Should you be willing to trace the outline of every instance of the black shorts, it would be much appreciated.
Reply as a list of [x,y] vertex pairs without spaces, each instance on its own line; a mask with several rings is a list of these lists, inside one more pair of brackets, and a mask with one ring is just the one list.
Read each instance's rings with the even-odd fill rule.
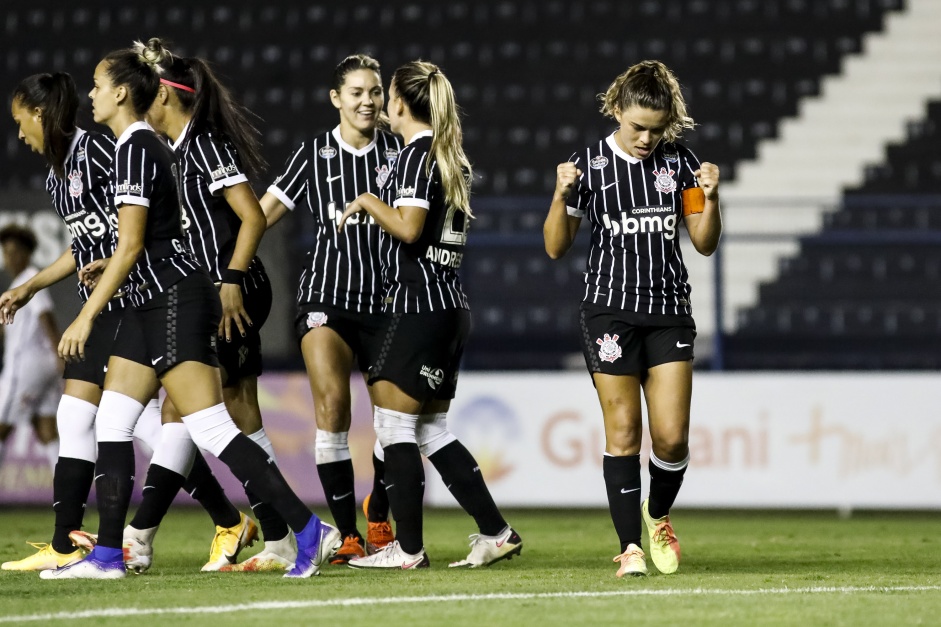
[[306,304],[299,307],[295,323],[296,336],[299,343],[308,332],[315,328],[323,326],[334,330],[351,349],[361,372],[366,372],[371,364],[376,360],[380,343],[386,328],[386,314],[374,314],[353,312],[345,309],[319,304]]
[[463,309],[448,309],[429,313],[392,314],[386,318],[386,326],[375,362],[369,369],[368,383],[372,383],[378,380],[389,380],[411,397],[421,401],[453,399],[455,395],[461,357],[471,326],[470,311]]
[[217,352],[217,331],[223,313],[217,289],[206,272],[196,272],[185,277],[140,307],[128,307],[119,327],[113,355],[153,368],[158,377],[177,364],[189,361],[195,361],[215,367],[219,367]]
[[694,356],[695,323],[690,315],[655,315],[641,314],[583,302],[580,307],[579,316],[584,356],[590,373],[599,373],[611,375],[623,375],[643,373],[648,369],[665,363],[692,360]]
[[103,387],[107,364],[112,353],[118,329],[125,312],[125,308],[120,308],[109,311],[102,311],[94,321],[90,334],[85,344],[85,358],[80,361],[66,362],[63,378],[88,382]]
[[231,341],[227,342],[224,338],[218,338],[218,357],[221,369],[225,372],[225,387],[232,387],[245,377],[258,376],[262,373],[263,367],[260,331],[270,312],[273,298],[271,284],[266,275],[254,280],[246,280],[242,290],[244,308],[252,322],[251,326],[244,327],[246,335],[242,337],[237,327],[231,328]]

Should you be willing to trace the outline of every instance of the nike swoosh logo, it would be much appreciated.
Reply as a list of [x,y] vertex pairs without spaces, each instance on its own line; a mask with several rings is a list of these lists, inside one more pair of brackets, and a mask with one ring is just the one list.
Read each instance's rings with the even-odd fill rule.
[[423,561],[423,558],[421,558],[416,561],[409,564],[404,564],[402,565],[402,569],[407,569],[411,568],[415,566]]
[[146,492],[147,490],[154,489],[154,486],[149,485],[142,487],[142,493]]
[[681,343],[678,341],[677,340],[676,347],[679,348],[683,348],[691,346],[691,344],[687,344]]
[[152,365],[156,365],[157,363],[163,359],[163,356],[151,360]]
[[602,192],[603,191],[617,184],[620,181],[616,181],[611,183],[610,183],[601,187]]
[[97,479],[105,476],[105,474],[103,473],[98,475],[97,474],[94,478],[94,481],[97,481]]
[[385,489],[388,490],[394,486],[396,484],[390,484],[385,486]]
[[342,175],[338,175],[336,176],[327,178],[326,181],[329,183],[331,183],[336,180],[342,177]]
[[636,491],[640,490],[639,486],[638,488],[630,489],[622,489],[620,490],[621,494],[627,494]]
[[58,501],[53,503],[53,508],[55,508],[59,503],[60,505],[60,501]]
[[506,542],[508,538],[497,542],[496,545],[497,548],[501,548]]
[[343,499],[353,494],[353,492],[351,491],[339,496],[334,495],[332,498],[333,501],[338,501]]

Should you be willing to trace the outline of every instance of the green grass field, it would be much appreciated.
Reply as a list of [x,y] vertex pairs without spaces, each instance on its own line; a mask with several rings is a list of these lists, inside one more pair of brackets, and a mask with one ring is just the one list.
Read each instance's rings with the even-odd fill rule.
[[[812,624],[816,625],[941,624],[941,515],[925,513],[860,513],[845,521],[832,512],[745,512],[677,511],[673,516],[684,554],[679,573],[661,577],[651,565],[651,577],[618,581],[612,558],[618,551],[608,512],[596,510],[512,510],[507,517],[525,540],[522,556],[484,570],[452,571],[446,564],[467,554],[466,536],[475,529],[461,511],[431,510],[426,517],[426,545],[433,567],[425,571],[367,573],[328,565],[320,577],[295,582],[273,574],[221,574],[197,572],[208,554],[212,525],[200,510],[174,509],[164,523],[155,546],[155,565],[149,573],[116,581],[42,581],[36,573],[0,572],[0,624],[191,625],[309,624],[330,625],[528,625],[717,625]],[[47,541],[52,518],[49,512],[8,509],[0,513],[0,562],[27,555],[24,540]]]

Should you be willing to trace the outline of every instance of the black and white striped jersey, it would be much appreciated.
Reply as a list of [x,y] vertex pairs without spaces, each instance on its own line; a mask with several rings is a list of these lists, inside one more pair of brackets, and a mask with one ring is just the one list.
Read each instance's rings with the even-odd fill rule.
[[304,199],[314,218],[315,232],[312,248],[306,254],[306,262],[300,278],[297,299],[298,305],[325,304],[357,312],[374,314],[382,312],[382,275],[379,254],[380,227],[364,211],[352,216],[346,223],[342,233],[336,229],[346,205],[367,191],[376,195],[389,176],[399,155],[402,143],[394,134],[377,130],[375,141],[359,150],[342,140],[337,127],[298,147],[286,163],[283,172],[267,190],[275,196],[289,209],[293,210]]
[[591,242],[585,277],[586,287],[583,301],[644,314],[691,315],[690,288],[678,238],[679,224],[685,214],[702,211],[704,195],[693,172],[700,168],[700,162],[690,150],[681,145],[661,142],[650,156],[643,160],[634,158],[618,146],[613,135],[575,154],[570,159],[582,172],[568,201],[568,215],[579,217],[587,215],[591,224]]
[[[59,178],[51,167],[46,180],[46,191],[50,194],[55,211],[64,222],[71,237],[71,250],[78,270],[91,262],[112,256],[116,244],[117,216],[111,204],[111,169],[114,156],[114,140],[100,133],[76,129],[63,165],[66,178]],[[90,290],[79,281],[78,292],[83,303],[89,298]],[[107,310],[123,306],[123,300],[113,299],[107,306]]]
[[[173,148],[178,158],[182,173],[181,187],[182,193],[182,223],[190,248],[199,264],[207,271],[214,282],[221,281],[223,271],[228,268],[235,248],[241,221],[223,197],[224,188],[248,182],[247,176],[243,171],[238,153],[231,144],[205,131],[188,138],[191,125],[187,124]],[[261,283],[268,280],[260,260],[256,257],[249,266],[245,282]]]
[[117,141],[113,172],[114,206],[119,209],[123,204],[147,207],[144,248],[129,276],[129,297],[133,305],[140,306],[188,275],[201,270],[189,248],[183,232],[179,180],[179,167],[172,149],[146,122],[135,122],[126,129]]
[[[385,311],[395,313],[415,313],[457,308],[470,309],[457,272],[463,258],[469,223],[464,212],[445,204],[444,191],[435,159],[431,153],[432,131],[424,131],[417,134],[402,150],[393,171],[382,190],[382,200],[393,207],[412,206],[427,209],[428,214],[421,234],[416,242],[408,244],[382,232],[382,257],[385,286]],[[430,160],[430,174],[425,163]]]

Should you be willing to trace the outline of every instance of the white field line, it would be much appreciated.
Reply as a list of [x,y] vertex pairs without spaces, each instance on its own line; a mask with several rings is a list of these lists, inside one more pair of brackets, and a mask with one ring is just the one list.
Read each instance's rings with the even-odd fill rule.
[[920,586],[863,586],[742,589],[712,589],[708,588],[575,592],[467,594],[396,597],[348,598],[299,601],[275,601],[213,606],[169,607],[161,608],[107,608],[91,610],[0,617],[0,623],[51,621],[90,618],[132,617],[183,614],[222,614],[235,612],[289,609],[436,603],[462,601],[500,601],[583,598],[628,597],[689,597],[832,594],[941,592],[941,585]]

